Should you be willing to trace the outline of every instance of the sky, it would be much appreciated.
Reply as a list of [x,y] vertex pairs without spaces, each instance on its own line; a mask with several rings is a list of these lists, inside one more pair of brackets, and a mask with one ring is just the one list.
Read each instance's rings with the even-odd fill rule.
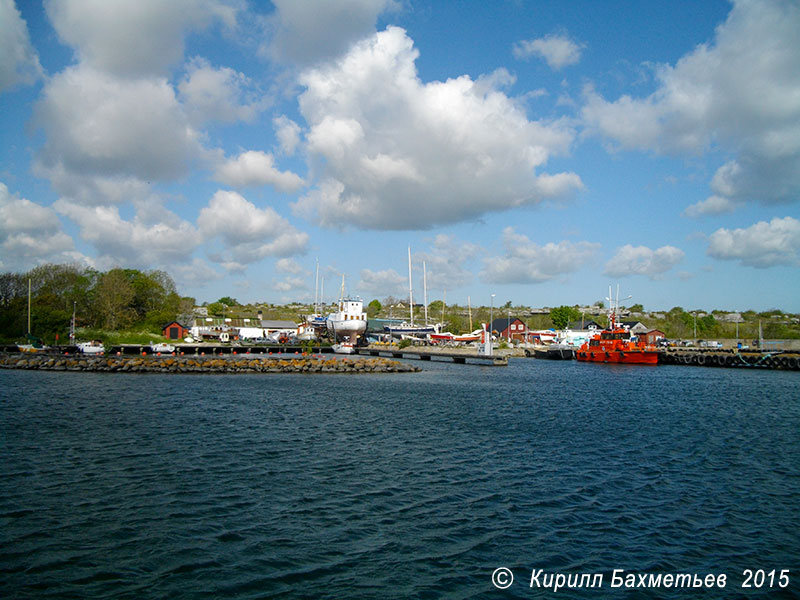
[[75,263],[104,271],[116,267],[165,270],[182,293],[202,303],[229,296],[245,302],[312,302],[322,286],[326,302],[338,298],[343,275],[347,293],[369,300],[408,296],[408,250],[410,246],[414,300],[445,300],[448,304],[553,306],[594,303],[607,297],[609,285],[647,310],[800,310],[800,4],[795,0],[553,1],[255,0],[0,0],[0,272],[24,272],[43,263]]

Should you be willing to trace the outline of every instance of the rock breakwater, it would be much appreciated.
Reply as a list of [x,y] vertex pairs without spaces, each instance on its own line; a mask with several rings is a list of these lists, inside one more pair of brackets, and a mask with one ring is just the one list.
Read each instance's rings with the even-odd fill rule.
[[419,367],[398,361],[382,358],[325,359],[313,356],[303,356],[292,359],[260,356],[256,358],[218,357],[202,357],[110,356],[94,357],[38,355],[1,355],[0,368],[26,369],[56,371],[159,373],[207,373],[211,374],[234,373],[400,373],[421,371]]

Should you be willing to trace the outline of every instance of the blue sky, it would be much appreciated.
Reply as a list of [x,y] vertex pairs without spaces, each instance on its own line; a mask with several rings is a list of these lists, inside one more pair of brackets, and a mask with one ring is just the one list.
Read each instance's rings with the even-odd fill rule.
[[421,298],[424,261],[429,301],[446,296],[448,303],[503,304],[550,306],[601,301],[612,283],[647,309],[800,310],[800,6],[794,1],[614,2],[432,2],[369,0],[248,2],[244,0],[0,1],[0,270],[18,272],[49,262],[166,270],[182,292],[204,302],[231,295],[243,302],[313,301],[317,260],[328,300],[335,298],[344,273],[348,292],[367,299],[407,295],[407,246],[412,250],[415,298]]

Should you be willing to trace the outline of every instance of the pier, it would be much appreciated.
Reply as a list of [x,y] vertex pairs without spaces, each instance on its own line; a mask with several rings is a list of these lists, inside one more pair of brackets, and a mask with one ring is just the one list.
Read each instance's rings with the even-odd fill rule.
[[673,349],[669,349],[659,354],[659,364],[733,368],[750,368],[792,370],[800,370],[800,353],[793,351],[756,351]]
[[448,360],[458,364],[472,364],[488,366],[508,366],[508,355],[501,355],[485,356],[477,354],[475,350],[463,351],[433,349],[429,347],[420,347],[410,346],[402,349],[392,346],[379,347],[372,345],[364,348],[356,348],[356,352],[361,355],[381,356],[390,355],[394,358],[415,358],[425,361],[430,361],[434,359]]

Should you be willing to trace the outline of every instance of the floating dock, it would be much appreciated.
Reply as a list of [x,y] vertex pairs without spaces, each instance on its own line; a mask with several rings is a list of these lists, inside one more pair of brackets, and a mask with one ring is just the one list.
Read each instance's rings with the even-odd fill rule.
[[394,358],[417,358],[424,361],[439,360],[448,360],[458,364],[474,364],[488,366],[508,366],[508,356],[502,355],[485,356],[472,352],[441,351],[428,348],[411,346],[401,349],[397,347],[380,347],[370,346],[365,348],[356,348],[356,352],[361,355],[382,356],[390,355]]

